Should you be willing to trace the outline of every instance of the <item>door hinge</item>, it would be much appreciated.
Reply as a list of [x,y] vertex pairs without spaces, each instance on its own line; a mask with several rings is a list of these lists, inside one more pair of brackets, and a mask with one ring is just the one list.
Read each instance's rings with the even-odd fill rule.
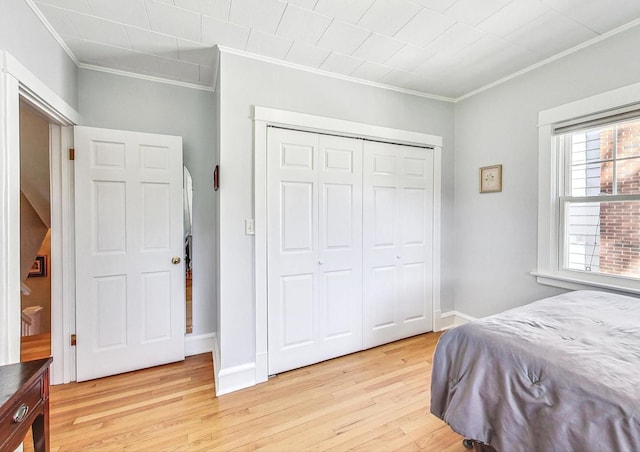
[[69,160],[73,161],[74,159],[75,161],[75,150],[74,148],[70,148],[69,151]]
[[71,334],[71,341],[70,339],[71,346],[76,346],[76,334]]

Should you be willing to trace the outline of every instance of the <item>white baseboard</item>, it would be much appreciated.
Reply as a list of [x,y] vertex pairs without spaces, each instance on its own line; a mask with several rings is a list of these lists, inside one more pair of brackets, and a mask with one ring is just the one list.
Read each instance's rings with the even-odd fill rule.
[[213,359],[213,363],[214,385],[216,393],[218,393],[218,388],[220,387],[219,382],[218,371],[221,366],[221,359],[219,342],[219,338],[215,337],[213,344],[213,353],[212,351]]
[[226,394],[242,389],[256,385],[260,381],[256,381],[256,363],[249,363],[225,369],[221,369],[221,358],[220,349],[217,337],[215,337],[213,343],[214,379],[216,396],[220,396]]
[[440,310],[439,309],[434,311],[433,316],[433,331],[441,331],[442,327],[442,314]]
[[457,311],[449,311],[445,313],[442,313],[441,317],[440,328],[441,331],[449,329],[458,326],[462,325],[471,321],[476,320],[476,318]]
[[248,363],[221,370],[217,372],[216,387],[216,396],[220,396],[225,394],[256,385],[256,363]]
[[262,353],[256,353],[256,374],[255,376],[256,384],[259,383],[266,382],[268,379],[268,355],[266,351]]
[[216,333],[206,333],[208,334],[196,335],[198,336],[189,335],[185,336],[185,342],[184,340],[185,350],[185,356],[190,356],[199,354],[204,353],[212,352],[214,350],[214,346],[216,335]]

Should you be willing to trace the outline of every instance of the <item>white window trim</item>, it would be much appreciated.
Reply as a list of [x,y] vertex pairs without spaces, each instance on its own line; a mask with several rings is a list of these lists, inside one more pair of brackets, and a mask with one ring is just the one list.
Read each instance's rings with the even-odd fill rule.
[[554,124],[570,121],[596,114],[621,109],[640,102],[640,82],[539,112],[538,117],[538,141],[539,147],[538,170],[538,269],[531,274],[537,277],[538,283],[573,290],[598,288],[602,290],[640,294],[640,281],[575,271],[563,270],[560,260],[559,248],[562,244],[562,230],[559,194],[560,183],[558,169],[558,152],[553,135]]

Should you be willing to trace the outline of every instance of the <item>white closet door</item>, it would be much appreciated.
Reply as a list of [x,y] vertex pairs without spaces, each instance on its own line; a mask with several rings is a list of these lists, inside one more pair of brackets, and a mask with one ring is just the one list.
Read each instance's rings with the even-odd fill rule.
[[433,150],[376,142],[366,142],[364,148],[364,194],[363,273],[363,322],[364,326],[363,339],[365,348],[371,347],[432,330],[432,252],[433,230]]
[[361,205],[362,169],[362,145],[360,140],[324,136],[310,133],[270,128],[268,134],[267,183],[268,223],[268,331],[269,372],[273,374],[314,363],[361,349],[362,345],[361,253],[362,209]]
[[362,140],[319,135],[320,160],[319,165],[319,257],[318,261],[320,306],[327,313],[320,318],[325,323],[321,325],[322,339],[327,347],[326,356],[336,357],[362,349]]

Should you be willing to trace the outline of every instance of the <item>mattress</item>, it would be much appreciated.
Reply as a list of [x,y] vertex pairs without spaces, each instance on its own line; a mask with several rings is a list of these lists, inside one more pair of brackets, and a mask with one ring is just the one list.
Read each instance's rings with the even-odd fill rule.
[[451,329],[441,336],[434,355],[431,388],[431,411],[464,437],[487,443],[499,451],[640,451],[640,300],[632,297],[593,291],[576,291],[538,301]]

